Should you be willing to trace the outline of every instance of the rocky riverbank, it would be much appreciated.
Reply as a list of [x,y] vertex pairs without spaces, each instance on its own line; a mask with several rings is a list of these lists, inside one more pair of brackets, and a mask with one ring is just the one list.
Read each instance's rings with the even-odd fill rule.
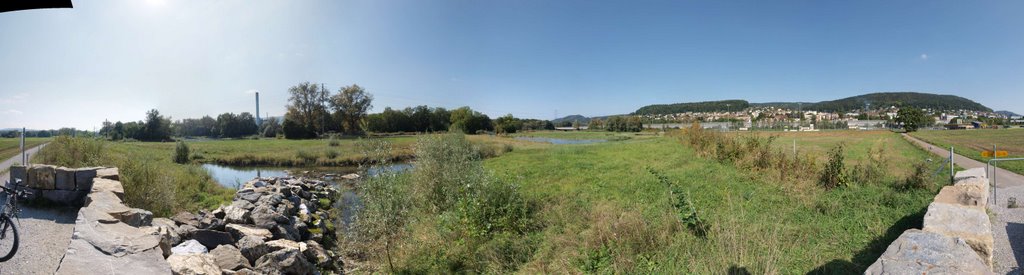
[[343,274],[343,264],[339,255],[330,250],[335,244],[332,207],[338,191],[331,183],[303,177],[257,178],[244,184],[237,192],[231,204],[212,211],[201,211],[197,213],[179,213],[169,219],[161,218],[153,219],[152,223],[161,236],[161,246],[171,248],[163,252],[174,274],[264,274]]

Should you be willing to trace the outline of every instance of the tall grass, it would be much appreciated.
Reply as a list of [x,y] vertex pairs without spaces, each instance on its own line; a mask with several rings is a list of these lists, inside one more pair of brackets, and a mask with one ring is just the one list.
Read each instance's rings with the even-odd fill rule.
[[724,164],[734,164],[739,167],[754,170],[772,180],[805,183],[813,182],[818,173],[817,164],[812,156],[804,152],[787,153],[781,149],[773,149],[772,144],[776,137],[772,136],[766,137],[757,135],[745,136],[732,136],[718,132],[705,130],[695,123],[690,127],[679,132],[681,140],[695,149],[700,156],[714,159]]
[[[366,202],[364,209],[357,209],[356,234],[344,237],[342,247],[349,247],[348,255],[356,260],[351,264],[364,266],[368,271],[386,270],[395,273],[501,273],[513,271],[529,259],[535,247],[528,235],[537,228],[532,217],[535,210],[534,203],[521,196],[517,185],[491,175],[483,169],[480,155],[462,134],[424,135],[416,142],[416,166],[410,174],[398,175],[390,172],[366,180],[358,189],[359,195]],[[389,144],[369,140],[363,142],[362,149],[367,159],[386,159],[390,154]]]
[[118,167],[122,184],[125,190],[125,202],[130,206],[149,210],[158,216],[169,216],[180,211],[193,211],[212,208],[231,200],[233,191],[219,185],[211,178],[206,170],[194,165],[181,165],[173,163],[171,151],[147,148],[134,143],[113,142],[84,138],[74,138],[64,136],[56,138],[33,158],[35,162],[70,167],[103,166]]

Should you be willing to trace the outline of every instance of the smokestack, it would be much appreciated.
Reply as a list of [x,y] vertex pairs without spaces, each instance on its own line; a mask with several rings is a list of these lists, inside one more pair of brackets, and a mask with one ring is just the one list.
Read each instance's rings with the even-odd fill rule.
[[257,126],[259,126],[263,123],[261,123],[261,119],[259,115],[259,93],[257,92],[255,92],[256,108],[256,113],[255,111],[256,117],[256,122]]

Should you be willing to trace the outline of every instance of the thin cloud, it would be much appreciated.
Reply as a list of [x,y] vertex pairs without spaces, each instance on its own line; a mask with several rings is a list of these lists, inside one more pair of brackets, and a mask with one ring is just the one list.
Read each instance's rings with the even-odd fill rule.
[[13,109],[11,109],[4,111],[4,114],[7,115],[22,115],[23,113],[22,111]]
[[20,103],[24,102],[27,96],[27,95],[23,93],[21,93],[6,97],[0,98],[0,104],[7,104]]
[[928,60],[929,58],[929,56],[928,55],[923,53],[923,54],[920,55],[920,59],[923,60]]

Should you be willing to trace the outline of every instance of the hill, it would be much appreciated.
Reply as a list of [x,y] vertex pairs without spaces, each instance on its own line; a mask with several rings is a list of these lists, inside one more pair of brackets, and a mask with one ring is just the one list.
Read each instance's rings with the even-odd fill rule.
[[1001,115],[1008,116],[1022,116],[1019,114],[1015,113],[1011,111],[1003,110],[999,111],[994,112],[997,113]]
[[912,92],[894,92],[890,93],[874,93],[845,98],[831,101],[826,101],[815,103],[810,106],[804,106],[804,110],[813,110],[835,112],[845,112],[864,108],[865,104],[870,104],[870,108],[886,107],[891,106],[910,106],[918,108],[927,108],[943,110],[957,110],[962,109],[976,111],[992,111],[992,109],[971,100],[962,97],[951,95],[943,95]]
[[588,124],[591,118],[586,117],[581,115],[570,115],[565,117],[555,119],[551,121],[553,124],[558,125],[559,123],[566,122],[572,122],[577,121],[582,124]]
[[744,100],[730,100],[684,103],[647,105],[640,108],[634,113],[640,115],[682,113],[689,112],[727,112],[740,111],[750,107],[775,107],[787,109],[795,109],[837,112],[846,112],[861,109],[866,105],[873,109],[881,107],[896,106],[910,106],[920,108],[927,108],[943,110],[954,110],[993,111],[990,108],[966,98],[952,95],[945,95],[911,92],[890,92],[886,93],[874,93],[827,101],[813,103],[807,102],[785,102],[749,103]]
[[665,104],[650,105],[642,107],[633,113],[639,115],[666,114],[692,112],[711,112],[724,111],[728,112],[737,111],[741,111],[751,106],[746,100],[723,100],[721,101],[712,101],[685,103]]

